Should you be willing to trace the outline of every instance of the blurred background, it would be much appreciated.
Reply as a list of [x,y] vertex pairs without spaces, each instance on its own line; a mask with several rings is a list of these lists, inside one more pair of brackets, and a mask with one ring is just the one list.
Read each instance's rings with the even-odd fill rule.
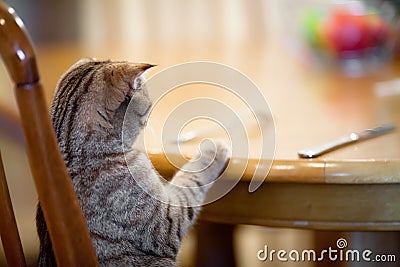
[[[249,76],[263,91],[270,102],[272,113],[283,114],[277,120],[277,158],[293,158],[293,150],[288,143],[279,143],[280,139],[293,139],[292,135],[300,136],[299,146],[305,146],[301,142],[301,130],[293,116],[299,108],[304,109],[311,115],[315,112],[299,105],[297,99],[305,94],[313,95],[313,99],[333,99],[346,102],[344,96],[369,102],[372,91],[334,91],[332,87],[345,85],[349,87],[360,81],[371,89],[378,81],[394,81],[398,72],[398,65],[394,64],[398,55],[397,30],[397,1],[353,1],[227,0],[164,0],[67,0],[6,0],[8,4],[14,7],[19,15],[23,19],[36,47],[37,57],[48,102],[50,102],[56,82],[62,73],[79,58],[88,57],[155,63],[160,70],[179,63],[198,60],[219,62],[238,69]],[[0,113],[4,115],[0,119],[0,143],[8,181],[24,249],[29,265],[35,266],[38,251],[38,244],[34,217],[37,200],[25,153],[21,134],[12,122],[18,121],[11,83],[3,65],[0,63]],[[311,231],[247,226],[237,226],[233,242],[235,257],[238,266],[269,266],[256,260],[256,252],[266,244],[277,249],[308,249],[315,243]],[[357,109],[360,102],[349,102],[345,114],[343,109],[332,107],[320,116],[335,116],[350,125],[359,118]],[[181,266],[195,266],[196,235],[192,232],[185,240],[179,257]],[[397,241],[391,233],[383,233],[386,241],[398,247]],[[285,88],[296,89],[282,97],[281,93],[277,95],[273,92]],[[288,127],[281,126],[287,122],[300,132],[290,132]],[[3,253],[0,249],[0,265],[5,266]],[[289,264],[291,266],[307,266],[302,262]],[[271,266],[289,265],[275,261]],[[353,241],[362,243],[367,235]],[[334,122],[329,127],[336,126]]]

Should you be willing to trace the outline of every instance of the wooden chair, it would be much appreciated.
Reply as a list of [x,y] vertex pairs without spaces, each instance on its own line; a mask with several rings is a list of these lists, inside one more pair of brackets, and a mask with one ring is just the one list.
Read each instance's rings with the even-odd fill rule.
[[[57,264],[61,266],[98,266],[97,259],[86,224],[57,144],[54,132],[51,124],[46,105],[33,49],[21,19],[17,16],[14,9],[8,6],[4,2],[0,2],[0,53],[4,63],[15,85],[15,92],[27,149],[28,157],[37,192],[45,217],[52,242]],[[25,262],[11,205],[2,164],[0,164],[0,199],[1,211],[0,230],[7,261],[9,266],[24,266]]]

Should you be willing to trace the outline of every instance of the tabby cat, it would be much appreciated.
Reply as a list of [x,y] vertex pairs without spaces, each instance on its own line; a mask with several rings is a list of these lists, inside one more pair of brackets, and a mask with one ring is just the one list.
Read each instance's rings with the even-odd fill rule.
[[[142,84],[141,75],[153,65],[83,59],[74,64],[61,78],[57,86],[51,109],[52,121],[60,148],[90,232],[100,265],[105,266],[176,266],[176,258],[183,237],[195,221],[206,193],[214,180],[220,175],[227,163],[227,148],[221,144],[206,148],[198,159],[187,163],[182,170],[176,173],[171,182],[165,182],[153,168],[146,155],[132,148],[133,143],[146,123],[151,106],[147,90]],[[39,203],[37,213],[37,228],[40,240],[39,266],[56,266],[49,235],[41,208]],[[122,129],[124,123],[131,129],[125,132],[122,139]],[[132,109],[124,122],[128,104]]]

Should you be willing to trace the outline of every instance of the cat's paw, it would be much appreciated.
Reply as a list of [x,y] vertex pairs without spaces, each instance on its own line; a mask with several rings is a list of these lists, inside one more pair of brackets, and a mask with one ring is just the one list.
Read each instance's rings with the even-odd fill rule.
[[224,141],[216,141],[216,160],[226,163],[228,160],[230,156],[230,151],[227,145]]
[[210,163],[221,173],[226,167],[228,163],[230,156],[230,151],[227,145],[224,141],[220,140],[209,140],[207,141],[202,143],[201,148],[202,156],[208,160],[212,160],[214,162]]

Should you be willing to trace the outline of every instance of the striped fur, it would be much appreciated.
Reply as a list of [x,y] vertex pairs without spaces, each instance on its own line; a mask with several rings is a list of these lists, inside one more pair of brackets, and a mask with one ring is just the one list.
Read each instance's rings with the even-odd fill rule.
[[[52,120],[60,148],[70,175],[93,241],[99,261],[102,266],[176,266],[176,258],[183,237],[195,221],[210,183],[218,177],[227,162],[227,150],[221,145],[206,149],[199,160],[187,163],[184,170],[203,170],[199,172],[178,172],[170,184],[163,182],[144,154],[131,148],[133,143],[145,124],[151,104],[146,89],[134,80],[152,65],[84,59],[76,63],[64,74],[57,85],[51,111]],[[37,228],[40,240],[39,266],[56,266],[49,236],[43,214],[39,204],[37,214]],[[122,126],[128,103],[134,106],[127,122],[130,128],[122,139]],[[134,88],[138,84],[139,88]]]

